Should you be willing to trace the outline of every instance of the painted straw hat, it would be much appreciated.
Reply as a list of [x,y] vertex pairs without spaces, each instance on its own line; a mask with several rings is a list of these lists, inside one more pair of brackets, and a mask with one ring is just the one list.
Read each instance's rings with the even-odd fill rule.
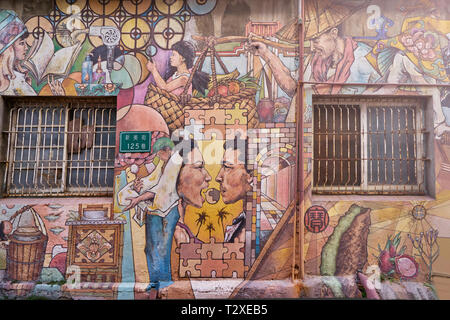
[[275,37],[281,41],[284,41],[289,43],[298,44],[298,18],[293,18],[295,19],[290,20],[286,25],[276,32]]
[[366,5],[370,1],[366,0],[354,0],[350,1],[334,0],[307,0],[304,7],[305,15],[304,28],[305,40],[309,40],[317,37],[342,23],[347,18],[355,12]]

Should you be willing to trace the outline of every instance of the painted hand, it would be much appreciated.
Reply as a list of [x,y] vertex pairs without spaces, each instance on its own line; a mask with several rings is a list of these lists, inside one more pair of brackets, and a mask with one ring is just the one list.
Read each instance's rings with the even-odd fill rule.
[[244,49],[248,51],[257,56],[265,57],[268,50],[268,49],[267,45],[262,42],[256,40],[255,42],[256,35],[252,33],[250,33],[248,37],[248,40],[246,44],[245,42]]
[[54,79],[54,77],[53,75],[51,79],[49,75],[48,77],[48,83],[50,88],[53,95],[59,96],[63,96],[65,95],[65,91],[63,87],[62,86],[61,82],[58,81]]
[[149,72],[154,73],[154,71],[156,68],[155,62],[154,64],[153,62],[149,60],[147,63],[146,68],[147,66],[148,71],[151,71]]
[[180,243],[189,243],[190,241],[190,237],[186,230],[182,228],[177,225],[175,229],[174,236],[177,245],[178,247]]
[[140,202],[142,201],[138,198],[140,197],[129,197],[127,198],[126,199],[126,200],[130,200],[130,204],[123,210],[126,211],[127,211],[133,208]]
[[143,186],[143,181],[141,179],[137,179],[137,181],[136,179],[133,185],[133,189],[137,192],[140,193],[141,190]]

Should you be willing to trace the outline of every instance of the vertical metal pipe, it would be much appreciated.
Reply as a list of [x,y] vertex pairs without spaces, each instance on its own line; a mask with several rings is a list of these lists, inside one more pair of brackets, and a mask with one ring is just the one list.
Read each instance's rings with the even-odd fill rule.
[[351,139],[350,120],[350,110],[349,106],[346,106],[347,114],[347,132],[348,130],[347,139],[347,159],[348,157],[347,166],[347,180],[345,184],[345,190],[347,190],[349,185],[351,181],[351,149],[350,145]]
[[332,125],[333,123],[333,128],[331,132],[331,136],[333,140],[333,156],[332,154],[333,159],[331,162],[333,165],[333,179],[331,182],[331,186],[334,187],[336,179],[336,136],[337,132],[336,127],[336,109],[334,105],[331,106],[331,107],[333,111],[333,118]]
[[325,166],[325,178],[324,185],[327,185],[328,179],[328,164],[329,160],[328,148],[329,148],[328,144],[329,136],[328,117],[328,106],[325,106],[325,159],[326,157]]
[[401,136],[401,122],[400,117],[401,117],[400,113],[400,109],[401,108],[397,107],[397,113],[398,131],[398,140],[399,148],[398,152],[399,166],[399,183],[401,184],[403,183],[402,170],[402,155]]
[[343,130],[343,111],[341,105],[339,105],[340,123],[339,127],[340,137],[340,150],[339,154],[340,158],[340,176],[339,185],[341,186],[343,183],[343,135],[344,137]]
[[386,126],[386,107],[382,107],[383,113],[383,138],[384,144],[383,142],[384,148],[383,160],[384,164],[384,174],[385,172],[384,179],[384,184],[388,184],[387,165],[387,149]]
[[[299,261],[297,261],[299,268],[299,276],[302,280],[305,276],[304,267],[304,209],[304,166],[303,143],[303,123],[304,119],[303,115],[304,79],[303,55],[304,37],[303,33],[304,11],[304,0],[298,0],[299,8],[299,14],[300,20],[298,24],[299,57],[299,64],[298,81],[296,97],[297,104],[296,117],[297,141],[297,187],[298,193],[297,206],[299,230]],[[294,271],[293,269],[292,275],[293,279],[295,276]],[[294,235],[296,234],[296,230],[294,230]],[[294,245],[296,242],[294,238]],[[293,258],[295,259],[295,253]]]
[[[361,138],[361,108],[356,108],[353,104],[352,108],[356,111],[354,111],[355,117],[354,125],[355,147],[355,156],[357,156],[358,154],[358,150],[360,147],[361,143],[360,144]],[[355,186],[358,182],[358,178],[362,181],[362,169],[361,171],[361,175],[359,178],[358,175],[358,162],[361,167],[360,161],[358,161],[358,157],[355,157],[355,162],[354,160],[355,165],[354,170],[355,168],[355,179],[353,185],[353,192],[355,192]],[[360,148],[359,152],[359,158],[362,158],[362,151]],[[358,109],[360,112],[359,118],[358,115]]]
[[391,146],[392,148],[391,153],[392,161],[391,159],[392,169],[392,184],[394,184],[397,179],[396,180],[395,171],[395,163],[394,144],[394,136],[395,132],[394,131],[394,109],[392,108],[390,108],[390,112],[391,126],[390,130],[391,132]]

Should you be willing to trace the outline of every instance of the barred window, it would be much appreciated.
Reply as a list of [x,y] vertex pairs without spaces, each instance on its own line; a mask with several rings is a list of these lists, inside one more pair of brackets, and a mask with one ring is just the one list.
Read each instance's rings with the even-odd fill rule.
[[313,137],[314,150],[313,161],[313,194],[359,194],[366,195],[377,194],[381,195],[396,194],[421,195],[426,194],[425,166],[429,156],[424,145],[426,131],[425,126],[425,115],[423,102],[416,98],[364,98],[323,97],[314,99],[313,106]]
[[8,152],[5,179],[6,190],[4,190],[7,196],[65,196],[69,195],[86,196],[101,196],[112,195],[113,187],[115,144],[116,110],[115,99],[106,98],[98,99],[86,99],[76,98],[72,99],[38,98],[15,98],[7,100],[8,111],[7,148]]

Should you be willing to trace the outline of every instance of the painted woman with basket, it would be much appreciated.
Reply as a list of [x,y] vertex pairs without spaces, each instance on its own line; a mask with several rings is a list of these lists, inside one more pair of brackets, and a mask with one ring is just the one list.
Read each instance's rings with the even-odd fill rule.
[[[188,82],[194,64],[195,52],[195,48],[190,42],[184,41],[180,41],[171,46],[172,53],[170,57],[170,67],[164,78],[160,74],[157,69],[155,63],[148,61],[147,68],[152,74],[155,80],[156,86],[173,94],[179,96],[182,94],[185,87]],[[200,71],[196,71],[192,78],[192,82],[189,86],[186,94],[192,95],[193,88],[204,95],[204,93],[209,81],[209,75]]]

